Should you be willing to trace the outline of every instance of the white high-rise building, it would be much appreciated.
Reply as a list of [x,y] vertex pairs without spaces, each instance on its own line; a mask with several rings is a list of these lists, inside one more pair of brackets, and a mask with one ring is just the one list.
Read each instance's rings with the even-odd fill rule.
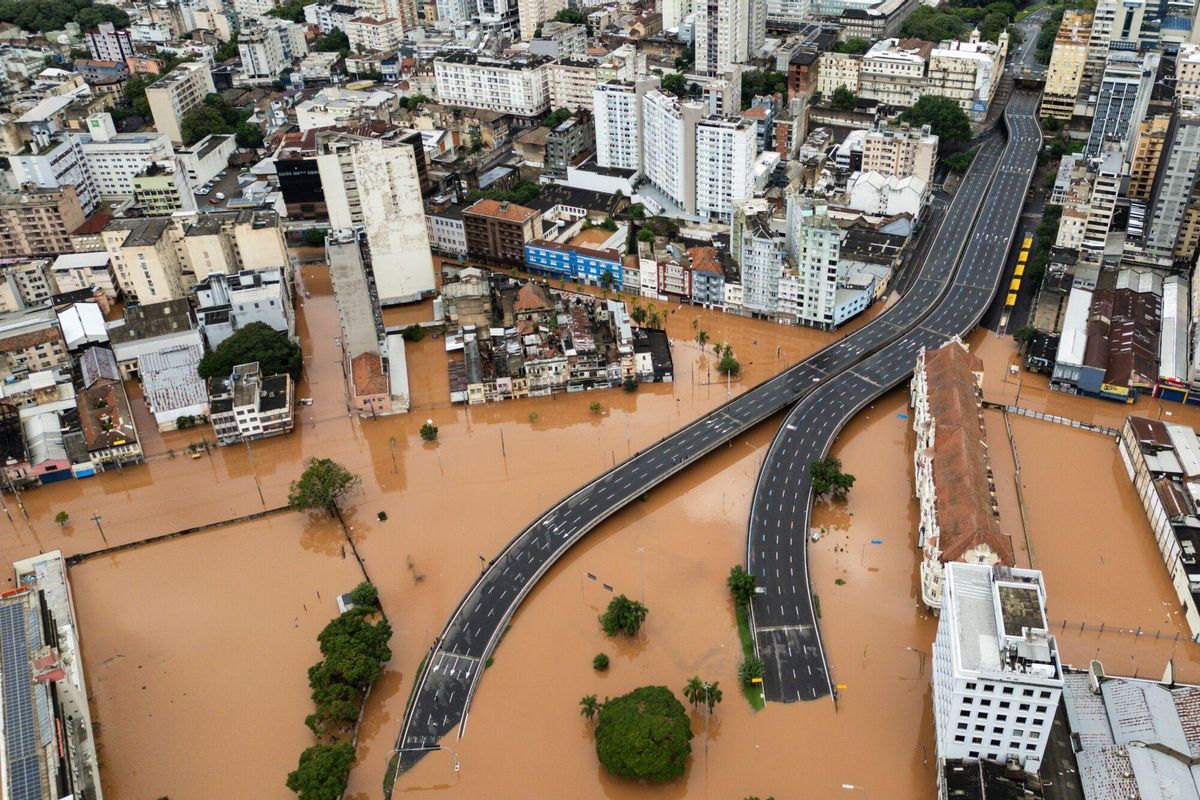
[[388,305],[419,300],[435,291],[434,271],[425,220],[416,156],[410,143],[332,133],[319,134],[317,163],[332,229],[338,230],[361,229],[365,232],[379,304]]
[[477,0],[436,0],[436,9],[438,21],[438,27],[448,27],[469,22],[478,12]]
[[593,95],[593,108],[598,166],[640,171],[642,163],[642,149],[641,142],[643,97],[649,91],[658,87],[660,80],[656,78],[645,78],[634,83],[610,82],[596,85]]
[[840,257],[840,230],[828,215],[826,206],[795,194],[789,194],[787,209],[787,249],[795,267],[794,279],[790,282],[780,281],[780,301],[789,296],[789,313],[794,315],[797,322],[815,327],[832,328],[834,324],[834,310],[838,281],[838,265]]
[[1045,593],[1041,571],[954,562],[946,563],[942,611],[932,653],[933,699],[938,759],[984,759],[1003,762],[1013,758],[1025,771],[1036,772],[1040,766],[1063,688],[1063,675],[1055,638],[1048,630],[1045,614]]
[[53,138],[37,137],[23,150],[9,159],[15,182],[19,185],[32,184],[40,188],[54,189],[68,184],[75,187],[83,213],[88,216],[98,206],[100,194],[88,165],[79,136],[64,134]]
[[274,80],[281,74],[285,66],[290,66],[290,60],[285,60],[282,42],[273,29],[266,26],[254,26],[242,30],[238,36],[238,50],[243,72],[247,78],[261,80]]
[[659,6],[659,10],[663,18],[663,29],[669,29],[677,28],[682,22],[688,13],[691,5],[690,0],[660,0]]
[[517,4],[518,0],[477,0],[478,6],[477,18],[480,25],[502,35],[515,36],[518,32],[519,24]]
[[101,113],[87,118],[88,135],[80,137],[84,156],[101,198],[125,197],[133,195],[133,178],[141,173],[149,163],[169,158],[174,154],[171,142],[167,134],[151,132],[118,133],[109,114]]
[[695,102],[682,102],[673,95],[654,89],[644,95],[642,111],[642,145],[643,175],[688,214],[696,214],[696,126],[704,114],[703,104]]
[[810,4],[809,0],[765,0],[765,11],[766,19],[777,25],[794,28],[811,19],[809,10]]
[[730,120],[711,118],[698,123],[695,133],[696,209],[697,213],[728,222],[731,217],[735,204],[752,197],[754,193],[753,168],[757,152],[757,126],[753,120]]
[[209,93],[215,92],[211,71],[205,63],[185,62],[147,88],[146,95],[153,117],[156,130],[169,136],[173,144],[182,144],[183,140],[180,125],[183,116],[190,110],[200,104]]
[[785,270],[787,253],[785,237],[772,226],[770,213],[764,200],[739,203],[735,209],[731,237],[731,250],[739,266],[743,291],[743,308],[751,314],[773,317],[778,309],[779,284]]
[[[747,61],[748,29],[750,12],[749,3],[759,0],[694,0],[696,69],[701,75],[714,76],[732,71],[732,66]],[[765,25],[765,13],[763,19]]]

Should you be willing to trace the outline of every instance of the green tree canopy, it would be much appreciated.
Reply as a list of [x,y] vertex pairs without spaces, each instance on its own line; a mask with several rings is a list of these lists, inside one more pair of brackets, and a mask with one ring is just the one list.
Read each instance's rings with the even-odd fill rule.
[[927,94],[921,96],[913,106],[905,110],[899,117],[900,121],[918,127],[929,123],[933,133],[939,136],[941,144],[949,145],[967,142],[970,137],[970,125],[968,117],[955,100],[949,98]]
[[572,9],[560,9],[554,16],[552,20],[556,22],[571,24],[586,24],[586,18],[580,11]]
[[264,134],[263,130],[259,124],[244,122],[237,126],[234,132],[236,144],[240,147],[256,149],[263,146]]
[[299,378],[302,365],[302,355],[300,347],[265,323],[253,322],[240,329],[203,357],[199,365],[198,372],[201,378],[224,377],[230,375],[236,365],[258,361],[262,375],[290,374],[294,380]]
[[755,586],[755,576],[749,573],[740,565],[735,565],[730,571],[727,581],[727,585],[737,604],[746,606],[752,599]]
[[307,228],[302,233],[302,237],[303,243],[307,246],[311,246],[316,247],[324,245],[326,235],[326,231],[319,228]]
[[289,774],[286,781],[287,788],[298,794],[300,800],[339,800],[346,788],[350,769],[355,757],[353,746],[346,741],[335,745],[318,744],[308,748],[302,752],[297,769]]
[[810,470],[813,492],[818,496],[832,494],[834,498],[844,500],[855,481],[855,476],[842,472],[840,459],[830,456],[823,459],[818,459],[810,461]]
[[382,664],[391,659],[391,649],[387,646],[393,632],[386,619],[370,624],[363,613],[345,613],[332,620],[318,636],[321,651],[324,656],[324,670],[329,682],[337,682],[365,690],[380,676]]
[[311,458],[306,461],[306,465],[299,480],[291,483],[288,498],[289,506],[295,510],[322,510],[332,514],[335,510],[338,499],[346,494],[358,485],[359,479],[357,475],[351,473],[338,463],[326,458]]
[[180,122],[180,131],[185,144],[191,145],[211,134],[224,134],[232,132],[218,110],[209,105],[202,104],[185,113]]
[[74,21],[83,28],[95,27],[101,22],[108,21],[121,28],[129,27],[129,16],[120,9],[110,5],[96,4],[91,0],[0,0],[0,21],[15,24],[25,30],[40,33],[62,30],[68,22]]
[[901,36],[915,38],[937,43],[943,40],[959,38],[967,27],[961,16],[949,11],[920,4],[901,27]]
[[967,172],[979,148],[977,147],[968,151],[951,154],[945,157],[945,161],[950,169],[957,174],[963,174]]
[[672,72],[663,76],[661,80],[661,87],[663,91],[668,92],[681,97],[685,95],[687,90],[687,84],[685,76],[678,72]]
[[357,608],[364,609],[380,609],[379,595],[377,587],[368,581],[363,581],[354,588],[351,592],[351,601]]
[[779,93],[787,95],[787,77],[786,73],[770,70],[748,70],[742,73],[741,94],[741,104],[743,109],[750,106],[755,96],[769,95]]
[[272,16],[294,22],[300,23],[304,22],[304,7],[307,3],[306,0],[289,0],[271,10],[267,13]]
[[347,34],[340,30],[334,29],[328,33],[320,35],[314,39],[311,50],[319,52],[338,52],[344,57],[350,54],[350,46]]
[[559,108],[549,113],[542,124],[549,128],[553,129],[571,117],[572,113],[569,109],[563,108]]
[[637,634],[648,613],[648,609],[640,602],[631,600],[622,594],[612,599],[606,610],[600,617],[601,624],[607,635],[613,636],[619,633],[629,636],[633,636]]
[[610,773],[627,779],[663,782],[682,776],[691,750],[692,731],[689,718],[682,704],[666,686],[646,686],[605,702],[600,708],[595,733],[596,749],[599,760]]
[[857,98],[849,88],[842,84],[836,88],[832,94],[830,101],[831,106],[835,109],[843,111],[850,111],[854,110],[857,104]]
[[870,40],[862,37],[852,37],[844,41],[837,42],[833,47],[833,51],[837,53],[850,54],[864,54],[870,49],[871,44]]

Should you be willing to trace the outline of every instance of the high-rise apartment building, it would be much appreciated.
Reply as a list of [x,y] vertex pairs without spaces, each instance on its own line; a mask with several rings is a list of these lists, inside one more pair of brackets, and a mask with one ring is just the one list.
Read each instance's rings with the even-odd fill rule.
[[1087,221],[1085,224],[1083,241],[1081,245],[1081,256],[1096,262],[1101,260],[1106,249],[1114,212],[1119,197],[1124,176],[1126,172],[1123,153],[1119,151],[1109,151],[1095,169],[1095,176],[1089,200]]
[[395,51],[403,41],[405,29],[399,19],[391,17],[379,18],[364,16],[346,22],[345,31],[351,47],[355,52],[369,52],[390,53]]
[[238,35],[238,49],[243,73],[248,79],[261,81],[277,79],[285,69],[308,52],[304,26],[282,20],[244,28]]
[[772,227],[771,214],[763,201],[750,201],[738,204],[735,208],[731,236],[731,250],[739,267],[743,292],[743,308],[752,315],[773,317],[778,309],[779,282],[785,270],[787,257],[786,238]]
[[558,12],[567,8],[567,0],[518,0],[517,5],[519,24],[520,38],[527,41],[533,38],[538,27],[542,24],[552,19]]
[[714,76],[730,72],[734,65],[744,63],[748,56],[748,29],[750,12],[749,4],[758,0],[697,0],[693,3],[696,68],[701,75]]
[[1153,196],[1153,187],[1170,127],[1171,115],[1160,114],[1140,122],[1137,136],[1129,167],[1129,183],[1125,195],[1131,199],[1150,201]]
[[477,19],[480,25],[498,34],[514,36],[518,33],[519,25],[519,17],[517,4],[518,0],[477,0],[478,6]]
[[100,22],[96,29],[85,30],[84,36],[87,47],[92,59],[125,63],[126,59],[132,58],[136,55],[133,44],[131,33],[128,29],[118,29],[110,22]]
[[1087,157],[1098,157],[1105,148],[1105,142],[1120,142],[1123,147],[1130,146],[1139,122],[1145,118],[1159,61],[1158,53],[1147,53],[1140,56],[1134,53],[1115,52],[1109,55],[1100,84],[1092,125],[1084,152]]
[[84,218],[75,189],[71,184],[51,189],[24,189],[17,193],[0,195],[0,259],[47,256],[73,252],[70,234],[84,223]]
[[[796,322],[816,327],[832,328],[834,324],[834,308],[837,285],[838,264],[840,257],[840,230],[828,216],[827,207],[792,193],[788,196],[787,215],[787,249],[795,268],[795,295],[792,300]],[[781,296],[785,286],[781,284]]]
[[1181,99],[1194,101],[1200,99],[1200,45],[1194,44],[1185,44],[1180,46],[1175,62],[1176,96]]
[[1167,259],[1173,258],[1177,241],[1196,183],[1197,175],[1200,170],[1200,112],[1181,110],[1176,112],[1166,136],[1165,143],[1153,189],[1152,209],[1145,243],[1149,252],[1156,257]]
[[596,85],[593,95],[593,108],[598,166],[640,171],[642,162],[641,132],[642,126],[643,98],[647,92],[658,87],[660,82],[658,78],[645,78],[634,83],[610,82]]
[[581,108],[590,110],[593,106],[593,94],[597,88],[596,65],[592,61],[567,58],[560,58],[550,65],[550,106],[555,109],[564,108],[573,111]]
[[757,149],[756,123],[750,120],[709,118],[698,123],[695,129],[695,185],[697,213],[725,222],[730,220],[736,203],[749,199],[754,195],[753,170]]
[[186,61],[146,89],[146,95],[157,131],[168,135],[172,143],[178,145],[184,143],[180,127],[182,118],[188,111],[202,103],[206,95],[215,91],[211,72],[206,64]]
[[1042,115],[1068,122],[1072,117],[1084,74],[1092,28],[1093,14],[1089,11],[1067,10],[1064,14],[1057,33],[1047,71],[1045,87],[1042,100]]
[[108,223],[102,233],[102,238],[110,259],[118,285],[130,300],[143,305],[188,297],[190,292],[184,276],[186,265],[178,246],[178,230],[170,217],[116,218]]
[[334,132],[318,134],[317,161],[331,226],[336,230],[362,229],[365,233],[379,304],[386,305],[420,300],[434,291],[434,271],[426,227],[416,153],[397,128],[393,138],[369,138]]
[[32,185],[41,188],[55,188],[68,185],[75,187],[83,213],[89,216],[99,203],[100,193],[87,162],[80,138],[70,134],[60,134],[52,138],[37,136],[20,152],[8,158],[16,185]]
[[933,134],[929,125],[914,129],[906,125],[892,126],[882,124],[865,134],[863,144],[861,172],[877,172],[903,179],[913,175],[919,177],[927,184],[931,184],[937,159],[939,137]]
[[87,135],[80,137],[84,157],[100,198],[125,197],[133,195],[132,179],[142,171],[148,163],[171,157],[173,150],[170,139],[166,134],[152,132],[118,133],[109,114],[101,113],[87,118]]
[[938,759],[1012,760],[1028,772],[1039,770],[1062,692],[1063,674],[1055,638],[1049,631],[1045,613],[1045,593],[1041,571],[952,562],[946,564],[942,610],[932,653],[934,712]]
[[643,100],[641,137],[642,157],[642,171],[646,178],[688,214],[696,213],[697,136],[696,125],[704,117],[704,109],[701,103],[680,100],[673,95],[655,89],[646,93]]
[[1092,90],[1098,85],[1105,70],[1108,57],[1112,52],[1137,51],[1146,11],[1146,0],[1098,0],[1093,16],[1084,73],[1084,84]]

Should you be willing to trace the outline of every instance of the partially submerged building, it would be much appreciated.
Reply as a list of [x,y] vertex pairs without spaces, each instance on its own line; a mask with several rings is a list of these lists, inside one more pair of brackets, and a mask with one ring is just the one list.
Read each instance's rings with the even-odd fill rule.
[[223,445],[273,436],[290,432],[294,426],[294,383],[288,374],[262,376],[258,361],[235,366],[230,376],[211,379],[209,383],[210,419],[218,444]]

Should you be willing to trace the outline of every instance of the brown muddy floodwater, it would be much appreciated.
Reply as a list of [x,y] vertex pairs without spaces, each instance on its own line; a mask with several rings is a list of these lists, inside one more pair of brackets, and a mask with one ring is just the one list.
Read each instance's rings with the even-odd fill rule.
[[[866,787],[874,797],[925,798],[934,788],[928,654],[936,623],[917,610],[910,437],[904,391],[894,392],[854,421],[835,449],[858,480],[848,505],[819,508],[816,521],[831,533],[810,548],[826,646],[835,680],[846,685],[837,711],[830,700],[751,711],[737,690],[738,639],[724,581],[730,565],[743,562],[749,498],[763,453],[778,423],[767,423],[605,523],[556,566],[525,603],[480,684],[463,741],[448,737],[463,767],[456,775],[449,755],[435,752],[399,780],[396,791],[453,793],[463,798],[591,797],[738,798],[751,794],[781,798],[846,796],[842,783]],[[395,629],[392,660],[369,700],[348,797],[377,799],[415,671],[430,643],[476,574],[480,554],[489,559],[539,511],[603,469],[830,341],[828,334],[672,305],[667,320],[675,348],[676,384],[530,399],[468,409],[449,405],[443,341],[427,339],[407,349],[413,413],[377,420],[350,418],[345,410],[336,313],[325,269],[305,267],[308,291],[297,317],[306,357],[298,395],[313,397],[290,436],[211,452],[198,459],[168,455],[203,435],[195,431],[145,435],[150,464],[95,478],[56,484],[23,494],[28,523],[10,496],[0,546],[9,560],[56,547],[69,555],[105,546],[94,513],[109,544],[121,543],[281,506],[306,457],[332,457],[362,477],[362,491],[350,499],[347,521]],[[330,597],[361,578],[335,527],[284,512],[88,562],[72,571],[109,800],[206,800],[213,797],[292,798],[282,781],[312,738],[302,721],[311,710],[305,671],[317,659],[316,632],[337,612]],[[662,682],[677,692],[692,674],[719,681],[726,692],[704,738],[701,718],[686,779],[653,790],[629,785],[603,775],[576,704],[582,694],[614,695],[638,685]],[[645,635],[635,643],[604,639],[595,618],[606,598],[580,575],[590,570],[630,596],[645,596],[650,612]],[[728,386],[709,376],[714,360],[693,342],[698,328],[733,346],[747,377]],[[1053,395],[1028,377],[1020,403],[1066,403],[1073,412],[1123,417],[1123,407]],[[1037,529],[1034,548],[1048,574],[1052,616],[1079,618],[1051,573],[1055,550]],[[1000,393],[1011,345],[993,338],[978,345],[988,365],[988,391]],[[1036,472],[1040,446],[1017,428],[1025,480]],[[429,303],[395,312],[393,322],[428,319]],[[437,444],[422,443],[417,431],[427,417],[441,428]],[[607,675],[593,673],[590,659],[601,650],[613,656]],[[1084,486],[1096,460],[1081,457],[1074,480]],[[60,509],[71,515],[65,528],[51,521]],[[1042,515],[1038,526],[1074,525]],[[1063,460],[1049,447],[1048,474]],[[1078,524],[1070,532],[1086,541],[1091,531]],[[1121,476],[1103,472],[1103,486]]]

